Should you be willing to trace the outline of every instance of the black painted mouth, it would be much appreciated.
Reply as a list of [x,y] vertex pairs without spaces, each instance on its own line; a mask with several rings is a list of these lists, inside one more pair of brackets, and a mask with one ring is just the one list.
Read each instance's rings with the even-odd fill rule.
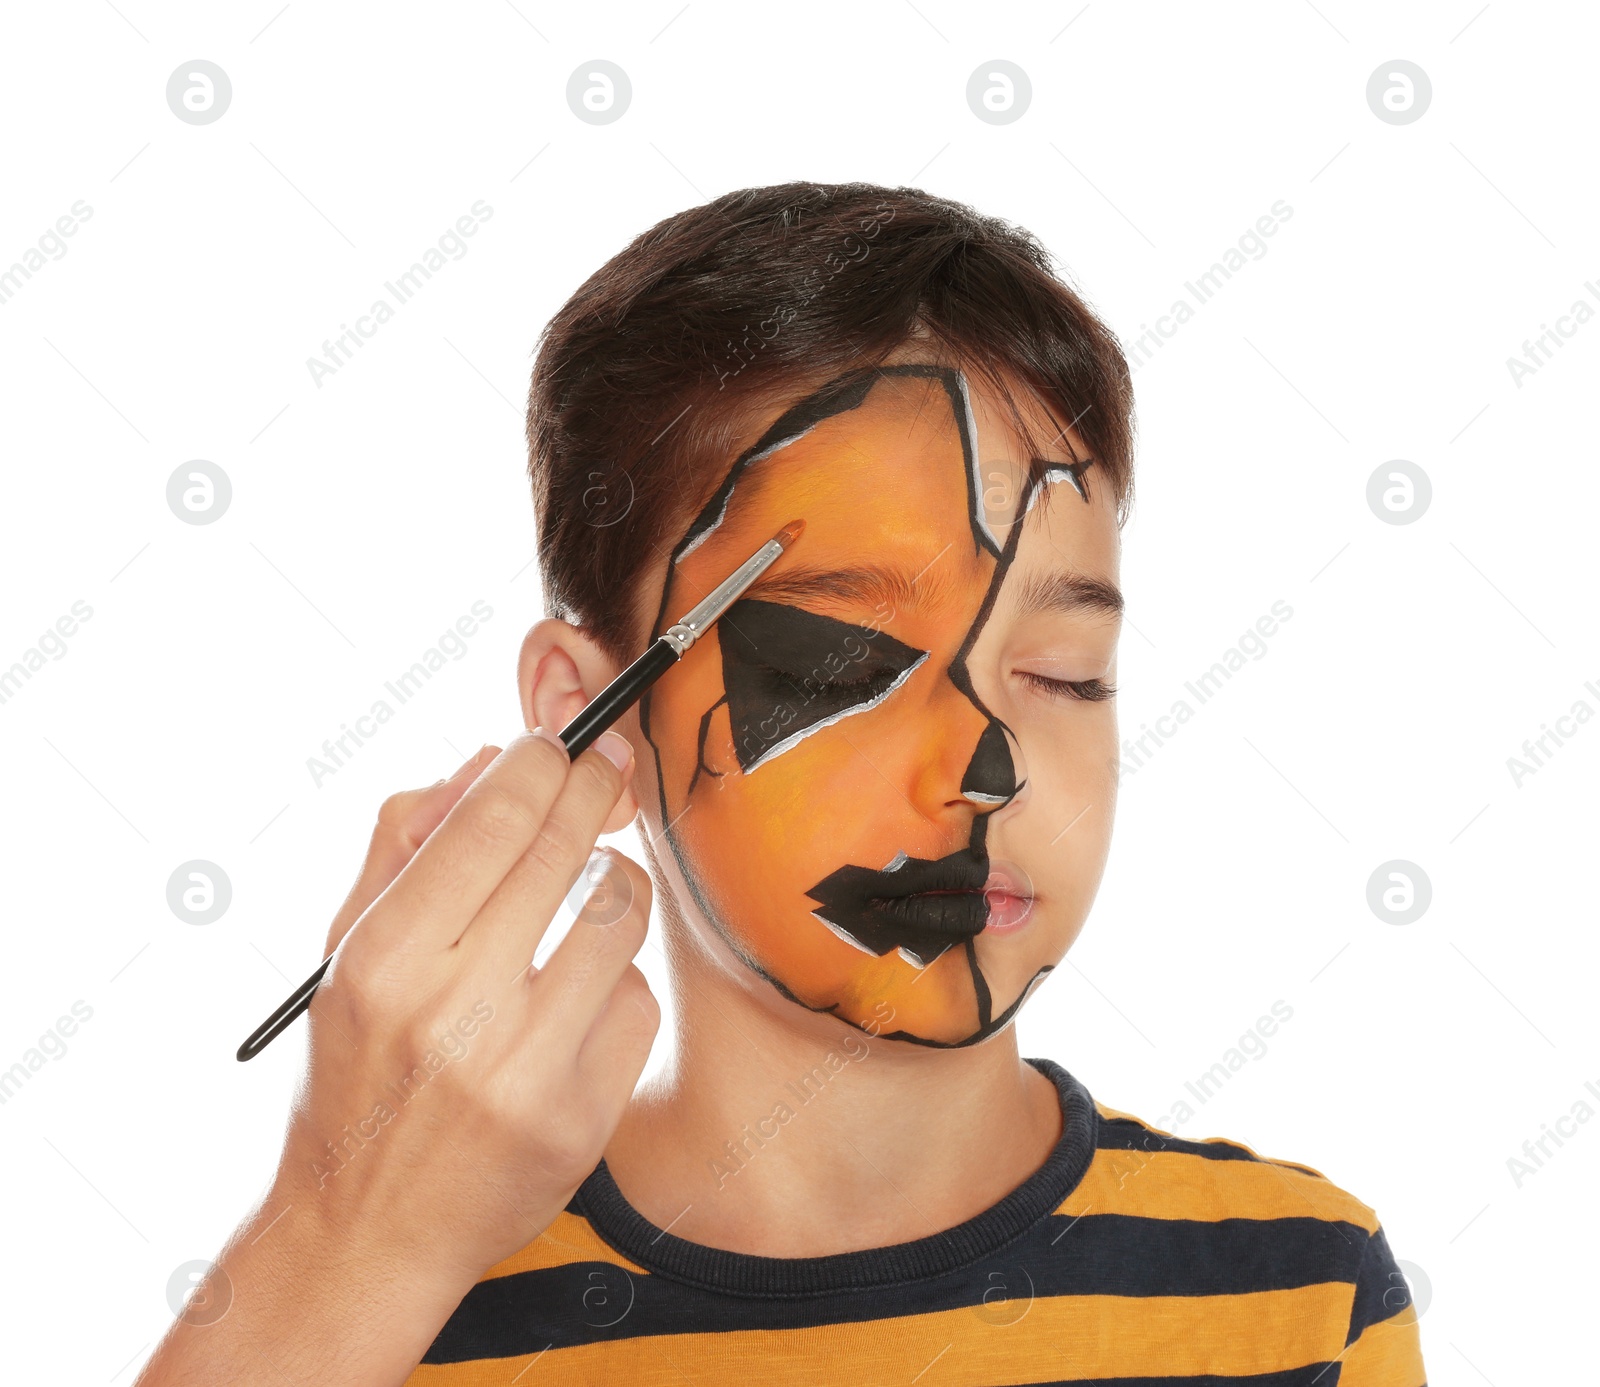
[[987,853],[968,847],[938,859],[907,858],[894,870],[878,870],[851,865],[836,870],[807,892],[819,905],[815,913],[875,955],[881,956],[900,948],[924,967],[932,963],[950,947],[976,937],[986,926],[988,907],[984,892],[989,873]]

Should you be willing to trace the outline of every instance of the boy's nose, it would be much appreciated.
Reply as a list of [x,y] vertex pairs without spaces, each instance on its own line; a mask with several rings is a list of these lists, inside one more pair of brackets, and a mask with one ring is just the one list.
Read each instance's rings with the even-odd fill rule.
[[1027,770],[1015,738],[997,718],[953,678],[934,688],[928,704],[918,712],[920,727],[914,770],[902,787],[908,801],[928,822],[940,825],[953,836],[969,827],[975,812],[980,818],[1014,801],[1026,787]]
[[999,722],[991,717],[987,722],[968,763],[960,787],[962,797],[979,806],[998,807],[1014,797],[1018,787],[1015,763],[1005,730]]

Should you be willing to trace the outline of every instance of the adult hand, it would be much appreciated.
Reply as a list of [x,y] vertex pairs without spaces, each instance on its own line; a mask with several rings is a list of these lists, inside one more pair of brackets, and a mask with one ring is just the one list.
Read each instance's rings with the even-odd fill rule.
[[557,738],[540,730],[519,737],[480,771],[489,746],[448,781],[386,800],[362,872],[329,932],[335,958],[310,1007],[309,1065],[291,1114],[277,1176],[267,1197],[237,1233],[201,1290],[207,1304],[229,1306],[213,1323],[178,1322],[140,1379],[146,1385],[240,1379],[259,1374],[263,1357],[288,1381],[394,1382],[404,1378],[474,1280],[548,1227],[601,1156],[642,1071],[659,1023],[659,1009],[633,959],[644,941],[652,896],[644,869],[609,849],[593,858],[589,903],[540,969],[530,961],[628,786],[634,757],[625,738],[610,732],[572,763]]

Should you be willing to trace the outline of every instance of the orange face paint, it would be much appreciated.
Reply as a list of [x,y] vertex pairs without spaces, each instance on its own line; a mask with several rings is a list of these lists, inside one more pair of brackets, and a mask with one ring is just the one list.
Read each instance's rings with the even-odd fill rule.
[[743,455],[674,551],[656,632],[787,519],[805,517],[805,539],[791,550],[641,704],[642,729],[656,751],[663,832],[704,917],[740,958],[794,1002],[891,1038],[944,1047],[974,1043],[1002,1028],[1066,947],[1040,942],[1038,965],[1010,996],[996,996],[983,962],[982,935],[1018,928],[1017,918],[996,918],[987,820],[1023,789],[1014,735],[975,691],[965,665],[1014,559],[1024,517],[1048,471],[1067,476],[1086,500],[1085,462],[1033,468],[980,456],[966,380],[957,370],[904,364],[850,373],[789,410]]

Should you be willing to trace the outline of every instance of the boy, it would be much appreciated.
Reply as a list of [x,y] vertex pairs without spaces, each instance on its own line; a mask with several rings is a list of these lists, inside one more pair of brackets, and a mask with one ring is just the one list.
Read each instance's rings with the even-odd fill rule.
[[[795,184],[735,193],[661,223],[596,272],[544,331],[530,395],[528,441],[548,617],[525,638],[518,675],[527,734],[434,787],[388,800],[366,865],[329,938],[340,951],[312,1009],[310,1066],[274,1184],[144,1374],[145,1384],[233,1379],[454,1384],[581,1382],[1228,1383],[1422,1387],[1423,1372],[1410,1298],[1373,1211],[1314,1171],[1223,1140],[1185,1141],[1099,1103],[1058,1063],[1020,1058],[1011,1020],[1077,937],[1104,869],[1114,807],[1118,530],[1131,490],[1131,395],[1121,351],[1025,232],[909,189]],[[570,764],[553,735],[642,648],[776,529],[799,518],[805,533],[619,728]],[[679,1017],[671,1066],[634,1095],[660,1014],[631,959],[643,941],[654,881]],[[526,965],[598,836],[638,817],[650,873],[607,850],[590,861],[588,905],[541,967]]]

